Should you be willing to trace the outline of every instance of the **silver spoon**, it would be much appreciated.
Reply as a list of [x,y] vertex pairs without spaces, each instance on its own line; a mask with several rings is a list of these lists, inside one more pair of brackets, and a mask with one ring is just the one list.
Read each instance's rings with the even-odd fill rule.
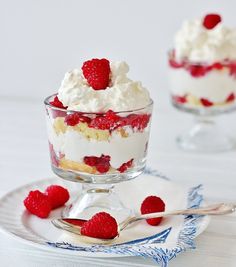
[[[128,226],[133,223],[140,220],[160,217],[164,217],[174,215],[223,215],[231,213],[236,211],[236,205],[231,203],[220,203],[205,207],[194,209],[177,210],[152,213],[141,215],[141,214],[131,217],[130,217],[123,222],[118,225],[118,234],[115,238],[119,236],[120,232],[124,230]],[[51,221],[54,226],[60,229],[79,235],[85,242],[97,244],[102,244],[100,243],[106,244],[110,243],[115,239],[104,239],[88,237],[81,234],[81,229],[82,225],[86,220],[67,218],[61,218],[59,219],[55,219]]]

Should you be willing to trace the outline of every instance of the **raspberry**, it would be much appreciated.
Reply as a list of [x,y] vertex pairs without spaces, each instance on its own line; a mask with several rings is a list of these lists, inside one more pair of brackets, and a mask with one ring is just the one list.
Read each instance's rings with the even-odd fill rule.
[[116,114],[116,113],[111,110],[108,110],[105,115],[106,119],[110,121],[111,123],[115,125],[121,118],[121,117]]
[[109,110],[103,115],[98,116],[92,120],[90,124],[89,123],[89,127],[97,129],[106,130],[112,131],[113,130],[117,129],[118,127],[130,125],[133,128],[135,128],[139,130],[143,130],[147,126],[150,119],[150,115],[148,114],[131,114],[126,117],[121,117],[111,110]]
[[[55,107],[63,109],[67,109],[67,107],[63,106],[63,105],[60,100],[59,100],[57,96],[55,96],[54,100],[50,102],[51,105]],[[66,112],[60,110],[52,109],[52,114],[53,118],[60,117],[65,117],[66,113]]]
[[85,156],[83,160],[85,164],[86,164],[92,167],[96,166],[97,163],[99,158],[95,156]]
[[110,64],[108,60],[106,59],[94,59],[87,61],[85,61],[82,67],[83,74],[86,79],[88,83],[93,89],[98,90],[103,90],[107,88],[109,84],[110,78]]
[[52,165],[58,166],[58,160],[52,144],[49,142],[49,144],[50,156]]
[[51,204],[53,210],[54,209],[55,209],[62,206],[68,201],[70,196],[68,190],[62,187],[63,186],[56,185],[52,185],[46,188],[45,194],[48,198]]
[[116,221],[112,216],[105,212],[100,212],[96,214],[89,220],[82,225],[81,232],[82,235],[88,236],[96,238],[109,239],[115,238],[118,234],[118,226]]
[[222,21],[221,16],[217,14],[208,14],[204,17],[203,22],[203,26],[207,29],[209,30],[214,28],[216,25]]
[[214,69],[220,70],[224,67],[221,63],[217,62],[213,64],[212,67]]
[[105,130],[109,130],[111,129],[113,125],[111,124],[109,120],[107,120],[105,116],[99,116],[95,118],[91,121],[91,122],[89,126],[89,127],[97,129]]
[[119,128],[119,121],[122,119],[116,113],[111,110],[109,110],[103,115],[97,116],[97,117],[93,119],[89,125],[89,127],[97,129],[106,130],[111,130],[109,131],[116,129],[118,126]]
[[91,156],[85,156],[83,160],[85,164],[86,164],[92,167],[96,167],[97,171],[101,173],[105,173],[109,171],[110,167],[110,156],[101,154],[103,155],[99,156],[101,157]]
[[184,62],[181,62],[179,63],[173,59],[169,59],[169,65],[173,68],[180,68],[184,67]]
[[231,102],[235,100],[235,96],[234,93],[232,93],[227,97],[226,102]]
[[79,122],[83,122],[90,123],[91,119],[78,113],[74,113],[67,115],[65,118],[65,123],[70,126],[74,126],[78,124]]
[[235,79],[236,73],[236,62],[233,62],[228,65],[230,71],[230,75],[234,76]]
[[55,96],[53,101],[50,102],[51,105],[58,108],[67,109],[67,106],[66,108],[58,98],[58,96]]
[[126,170],[132,166],[133,160],[132,158],[131,160],[130,160],[127,162],[122,164],[117,170],[121,173],[125,172]]
[[205,75],[208,70],[207,67],[199,65],[191,65],[187,67],[187,68],[192,76],[195,77],[200,77]]
[[108,172],[110,168],[110,164],[106,163],[105,164],[103,163],[98,163],[100,164],[96,165],[96,168],[99,173],[104,173]]
[[181,104],[183,104],[187,102],[186,96],[180,96],[174,95],[176,96],[172,96],[172,97],[174,101],[175,102]]
[[49,215],[52,208],[49,199],[46,195],[42,193],[38,190],[34,190],[36,191],[30,191],[27,197],[25,198],[24,203],[25,206],[28,211],[33,214],[41,218],[47,218]]
[[[165,211],[165,204],[162,199],[156,196],[147,196],[143,202],[142,201],[141,208],[141,214],[145,214],[157,212],[161,212]],[[158,217],[160,218],[146,219],[147,223],[154,226],[160,224],[161,220],[162,222],[162,217]]]
[[127,115],[128,123],[128,124],[132,126],[132,128],[135,128],[139,130],[142,130],[147,127],[148,123],[150,119],[150,115],[148,114],[132,114],[128,116]]
[[201,98],[200,100],[203,106],[208,107],[210,107],[214,104],[212,102],[204,98]]

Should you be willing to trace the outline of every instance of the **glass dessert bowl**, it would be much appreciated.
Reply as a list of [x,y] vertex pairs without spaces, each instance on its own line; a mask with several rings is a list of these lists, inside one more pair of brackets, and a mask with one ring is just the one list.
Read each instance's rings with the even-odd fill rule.
[[[145,167],[153,103],[151,99],[141,108],[124,111],[112,111],[111,109],[101,112],[92,112],[72,110],[68,106],[64,106],[56,94],[46,98],[45,101],[47,126],[52,169],[55,174],[64,179],[75,182],[82,183],[82,192],[72,204],[64,209],[63,213],[63,217],[80,218],[88,219],[97,212],[102,211],[106,211],[115,217],[118,221],[122,221],[130,215],[131,210],[123,205],[114,191],[114,184],[132,179],[136,177],[142,173]],[[105,94],[104,90],[99,90],[98,94]],[[66,86],[62,84],[63,92],[65,91]],[[112,87],[107,89],[112,93]],[[82,89],[75,87],[77,91]],[[86,88],[92,92],[92,88]],[[93,100],[90,96],[89,101]],[[123,87],[126,82],[120,86]],[[82,96],[81,102],[85,96]]]
[[[190,22],[185,22],[184,26],[177,34],[175,42],[175,48],[168,53],[170,90],[171,96],[171,101],[174,107],[181,111],[194,114],[195,116],[195,124],[188,132],[177,137],[177,142],[180,147],[187,150],[196,150],[210,152],[229,150],[235,147],[235,140],[226,133],[216,124],[214,119],[218,115],[230,112],[236,110],[236,54],[232,50],[235,44],[228,36],[232,35],[232,30],[227,29],[222,25],[220,16],[215,14],[208,14],[202,21],[198,20]],[[214,26],[208,22],[209,18],[211,19],[218,16],[218,21]],[[218,37],[224,34],[224,38]]]

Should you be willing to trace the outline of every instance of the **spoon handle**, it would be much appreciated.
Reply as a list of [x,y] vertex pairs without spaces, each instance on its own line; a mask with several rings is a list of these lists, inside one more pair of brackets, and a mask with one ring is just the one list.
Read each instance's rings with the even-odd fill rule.
[[236,209],[232,208],[228,208],[228,206],[223,203],[219,203],[221,204],[216,204],[201,208],[194,209],[196,208],[189,209],[172,211],[168,211],[153,213],[145,214],[136,216],[136,218],[143,219],[148,219],[152,218],[159,217],[174,215],[217,215],[221,215],[230,213],[234,211]]
[[153,218],[164,217],[174,215],[222,215],[231,213],[235,211],[236,209],[236,205],[234,204],[218,203],[220,204],[211,205],[206,207],[200,208],[196,208],[180,210],[170,211],[159,212],[140,215],[137,215],[126,220],[120,225],[120,231],[121,231],[129,225],[134,222],[145,219],[149,219]]

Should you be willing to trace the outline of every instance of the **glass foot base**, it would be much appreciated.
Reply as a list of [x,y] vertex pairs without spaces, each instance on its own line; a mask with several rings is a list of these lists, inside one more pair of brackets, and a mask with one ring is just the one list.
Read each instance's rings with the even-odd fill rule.
[[208,120],[199,120],[190,130],[190,131],[184,134],[177,137],[177,142],[178,146],[185,150],[193,151],[210,152],[217,152],[230,150],[235,148],[235,140],[229,136],[214,123],[214,121]]
[[119,224],[132,215],[132,210],[125,207],[117,195],[113,190],[112,186],[108,187],[107,185],[105,188],[98,185],[97,186],[93,185],[83,185],[83,190],[79,197],[71,204],[65,208],[62,212],[62,217],[71,218],[89,219],[95,214],[99,212],[107,212],[116,219]]

